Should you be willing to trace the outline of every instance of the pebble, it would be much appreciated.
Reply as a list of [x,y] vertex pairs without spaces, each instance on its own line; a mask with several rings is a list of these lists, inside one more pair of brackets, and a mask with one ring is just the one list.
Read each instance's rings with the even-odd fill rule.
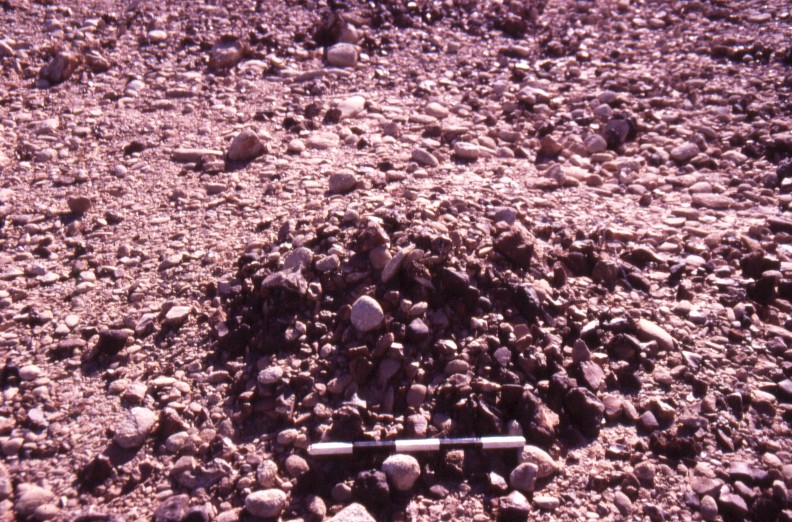
[[446,119],[449,115],[449,111],[446,107],[439,103],[435,102],[430,102],[425,109],[425,113],[428,115],[438,119]]
[[340,138],[338,134],[330,132],[322,132],[310,135],[305,142],[306,146],[312,149],[323,150],[334,148],[338,146],[340,142]]
[[477,160],[482,154],[481,148],[477,145],[467,142],[459,141],[454,144],[454,154],[459,158],[465,160]]
[[509,480],[511,487],[523,492],[533,492],[538,478],[538,472],[539,468],[536,464],[529,462],[520,464],[510,473]]
[[633,503],[627,495],[621,491],[617,491],[614,495],[614,504],[617,508],[622,516],[628,516],[632,513],[633,509]]
[[284,467],[288,475],[293,478],[298,478],[308,472],[310,468],[308,462],[302,457],[298,455],[291,455],[284,461]]
[[354,67],[358,61],[358,52],[356,46],[348,43],[339,43],[332,46],[327,49],[327,61],[330,66],[337,67]]
[[279,489],[265,489],[267,490],[252,492],[245,499],[245,509],[251,514],[258,517],[267,518],[278,517],[283,511],[286,505],[287,495]]
[[557,509],[560,505],[560,499],[556,497],[547,495],[535,495],[533,498],[533,504],[541,510],[546,511],[553,511]]
[[364,506],[358,503],[353,503],[345,507],[334,516],[326,520],[326,522],[376,522],[376,520],[368,511]]
[[132,449],[137,448],[143,445],[146,439],[152,431],[157,421],[157,414],[148,408],[140,407],[133,407],[127,414],[117,427],[113,439],[119,446],[125,449]]
[[228,150],[228,157],[229,161],[240,162],[244,162],[252,160],[266,153],[267,149],[265,145],[256,132],[247,128],[237,135],[232,141]]
[[604,417],[604,405],[594,394],[587,389],[580,387],[576,387],[571,389],[565,396],[563,401],[564,409],[569,415],[571,419],[578,427],[584,435],[591,437],[596,436],[599,432],[601,422]]
[[365,110],[366,99],[363,96],[357,95],[345,99],[338,104],[337,108],[340,112],[341,119],[353,118],[353,117],[357,116]]
[[586,149],[589,154],[595,154],[607,150],[608,145],[606,140],[601,135],[597,134],[589,135],[585,140]]
[[300,154],[306,150],[306,145],[304,141],[300,139],[297,138],[290,140],[287,146],[287,153],[294,154]]
[[231,37],[224,37],[217,41],[213,46],[210,52],[209,68],[213,70],[218,70],[229,69],[239,63],[242,59],[244,55],[244,49],[238,39]]
[[358,500],[369,506],[378,507],[388,502],[391,497],[390,489],[386,474],[376,470],[360,471],[355,478],[353,486],[353,496]]
[[6,465],[3,461],[0,461],[0,501],[6,500],[12,496],[13,492],[13,482],[8,469]]
[[558,467],[556,463],[548,453],[539,447],[531,445],[525,445],[520,454],[518,460],[519,463],[531,463],[537,466],[537,477],[541,479],[549,477],[557,473]]
[[168,34],[165,30],[154,29],[147,33],[148,38],[151,43],[156,44],[164,42],[168,38]]
[[700,508],[699,508],[702,518],[707,521],[715,521],[718,517],[718,506],[716,501],[713,497],[709,495],[705,495],[700,502]]
[[422,166],[427,167],[435,167],[439,166],[440,162],[433,154],[426,150],[421,148],[417,148],[412,151],[411,157],[412,161]]
[[18,368],[18,373],[21,380],[26,381],[32,381],[36,379],[41,376],[42,372],[41,368],[36,365],[26,365]]
[[315,265],[316,270],[325,273],[334,271],[338,269],[341,265],[339,257],[335,254],[324,257],[318,260]]
[[638,422],[639,427],[646,433],[651,433],[659,429],[660,425],[655,416],[652,412],[647,410],[642,414],[640,416]]
[[421,474],[420,466],[417,460],[413,456],[404,454],[396,454],[388,457],[382,464],[382,470],[386,475],[395,489],[399,491],[407,491],[411,489]]
[[679,163],[685,163],[700,153],[699,147],[693,143],[688,142],[673,148],[670,152],[671,159]]
[[408,406],[414,408],[418,408],[424,401],[426,397],[427,393],[427,387],[422,384],[416,383],[411,385],[411,386],[407,393],[406,399]]
[[279,366],[271,366],[260,371],[257,378],[258,385],[268,386],[276,384],[280,382],[284,374],[283,368]]
[[371,297],[367,296],[362,296],[356,300],[351,309],[351,321],[356,330],[363,333],[371,331],[380,327],[384,319],[384,313],[379,303]]
[[320,496],[316,495],[309,495],[306,501],[306,509],[312,519],[320,520],[324,520],[327,513],[327,509],[326,505],[324,501]]
[[56,497],[50,490],[31,483],[22,483],[17,486],[14,507],[15,512],[22,521],[29,518],[41,520],[36,515],[38,510],[45,506],[52,505],[56,501]]
[[354,190],[357,185],[357,179],[354,173],[348,172],[334,172],[329,176],[328,185],[330,194],[345,194]]
[[256,478],[259,485],[264,488],[270,488],[274,486],[278,471],[278,465],[272,460],[266,459],[259,464],[256,470]]

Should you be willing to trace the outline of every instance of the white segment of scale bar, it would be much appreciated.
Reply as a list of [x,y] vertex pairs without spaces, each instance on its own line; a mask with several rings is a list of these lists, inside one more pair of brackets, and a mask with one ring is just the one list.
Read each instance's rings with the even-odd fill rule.
[[354,449],[354,445],[350,443],[337,443],[330,442],[326,443],[322,443],[309,446],[308,453],[313,456],[334,455],[352,454]]
[[433,439],[420,439],[398,440],[395,443],[395,448],[396,452],[407,452],[430,451],[437,451],[440,449],[441,443],[440,439],[435,438]]
[[482,449],[499,449],[518,448],[525,445],[525,438],[521,436],[492,436],[481,439]]

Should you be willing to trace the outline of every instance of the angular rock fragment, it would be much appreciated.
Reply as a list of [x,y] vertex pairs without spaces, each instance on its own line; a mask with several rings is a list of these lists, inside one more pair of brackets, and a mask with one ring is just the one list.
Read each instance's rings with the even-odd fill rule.
[[125,417],[117,427],[113,439],[119,446],[125,449],[134,449],[142,446],[149,435],[152,431],[157,421],[157,416],[152,410],[142,407],[135,407],[130,410]]
[[364,506],[358,503],[352,503],[342,509],[334,516],[328,519],[327,522],[375,522],[376,520],[368,511]]
[[45,80],[51,85],[56,85],[62,83],[70,78],[76,71],[81,61],[80,56],[71,52],[63,51],[58,53],[52,58],[48,64],[41,68],[40,73],[40,77]]
[[500,233],[495,239],[493,243],[496,250],[510,261],[517,267],[525,269],[529,268],[534,251],[534,239],[528,232],[521,227],[514,226]]

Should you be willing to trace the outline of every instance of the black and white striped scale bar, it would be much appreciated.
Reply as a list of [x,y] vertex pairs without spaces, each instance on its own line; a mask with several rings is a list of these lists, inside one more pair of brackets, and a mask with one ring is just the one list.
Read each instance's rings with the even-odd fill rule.
[[525,444],[525,438],[521,436],[491,436],[487,437],[410,439],[386,441],[336,442],[313,443],[308,449],[309,456],[324,456],[390,452],[403,453],[439,451],[449,449],[473,449],[492,450],[522,448]]

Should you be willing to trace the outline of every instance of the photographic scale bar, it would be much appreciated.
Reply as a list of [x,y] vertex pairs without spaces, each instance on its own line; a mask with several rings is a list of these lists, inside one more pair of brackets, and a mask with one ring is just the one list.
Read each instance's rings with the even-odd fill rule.
[[411,439],[387,441],[335,442],[316,443],[309,446],[308,453],[312,456],[322,456],[393,452],[402,453],[439,451],[449,449],[470,449],[493,450],[521,448],[525,445],[525,438],[521,436],[492,436],[488,437],[452,438]]

